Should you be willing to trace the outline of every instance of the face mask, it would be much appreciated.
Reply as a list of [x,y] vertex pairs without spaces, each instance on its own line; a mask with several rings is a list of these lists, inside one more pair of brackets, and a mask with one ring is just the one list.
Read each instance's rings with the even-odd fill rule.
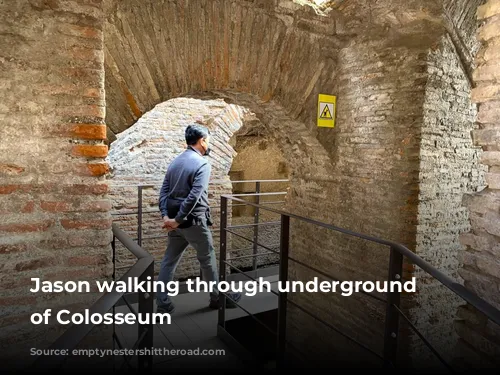
[[201,146],[205,149],[204,156],[209,156],[209,155],[211,151],[211,150],[207,143],[205,142],[204,142],[206,146],[207,144],[207,146],[206,150],[205,147]]

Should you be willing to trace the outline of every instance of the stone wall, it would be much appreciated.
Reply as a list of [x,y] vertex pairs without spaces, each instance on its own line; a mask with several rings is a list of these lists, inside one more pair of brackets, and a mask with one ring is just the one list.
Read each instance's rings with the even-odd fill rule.
[[[300,207],[305,215],[349,230],[399,242],[414,250],[416,230],[416,206],[418,187],[419,136],[422,120],[422,109],[426,76],[426,44],[411,48],[395,44],[394,39],[360,38],[339,53],[339,70],[335,78],[338,100],[336,129],[319,129],[318,136],[324,146],[328,143],[333,165],[326,184],[320,175],[291,189],[298,192],[293,197],[293,207]],[[344,234],[333,232],[293,221],[294,249],[295,256],[341,280],[364,281],[386,280],[390,248]],[[349,297],[333,294],[321,296],[306,293],[291,297],[300,305],[308,308],[375,352],[380,352],[383,345],[385,313],[385,304],[358,293]],[[354,354],[362,362],[366,352],[292,306],[291,340],[314,357],[336,361]],[[294,277],[307,281],[319,275],[315,272],[308,272],[303,266],[294,266]],[[366,356],[365,361],[373,361],[373,356]],[[304,337],[305,345],[298,341]]]
[[[472,290],[495,307],[500,309],[500,265],[498,261],[500,254],[500,147],[500,133],[498,129],[500,114],[500,0],[490,0],[478,8],[477,18],[482,23],[477,36],[482,45],[476,60],[477,64],[473,77],[475,86],[472,90],[472,101],[478,105],[477,128],[473,133],[474,144],[483,148],[481,163],[488,169],[485,176],[487,187],[478,193],[465,195],[464,203],[470,212],[471,231],[460,236],[466,250],[461,254],[462,267],[460,273],[466,287]],[[497,369],[500,362],[500,330],[498,325],[489,320],[480,312],[467,304],[458,309],[459,321],[455,324],[460,338],[459,346],[462,357],[462,366],[477,369],[487,367]]]
[[[428,77],[425,90],[424,115],[421,133],[419,201],[417,240],[416,253],[455,281],[462,282],[458,274],[459,262],[459,253],[462,249],[459,239],[459,235],[469,230],[469,213],[462,203],[463,194],[481,190],[484,186],[484,170],[479,163],[480,150],[472,144],[471,132],[475,127],[476,107],[470,101],[470,87],[467,75],[450,35],[446,34],[442,39],[441,43],[429,52],[428,61]],[[413,322],[421,332],[449,362],[453,357],[456,338],[453,329],[457,306],[464,301],[455,295],[425,272],[417,267],[414,274],[419,280],[420,292],[415,299],[418,307],[412,310]],[[416,334],[413,338],[413,357],[416,363],[437,366],[437,359],[425,346],[422,340]]]
[[20,363],[6,359],[11,355],[26,354],[29,361],[29,347],[42,347],[53,341],[65,327],[60,325],[34,325],[29,322],[31,314],[51,308],[55,311],[61,306],[77,312],[97,297],[93,294],[29,293],[32,284],[29,278],[38,277],[50,281],[62,280],[100,279],[110,275],[111,252],[110,248],[111,232],[110,204],[106,198],[107,186],[102,179],[108,167],[102,161],[108,151],[102,140],[106,139],[105,112],[103,33],[103,13],[101,1],[35,1],[0,1],[1,44],[0,61],[1,117],[0,136],[0,282],[0,335],[3,369]]

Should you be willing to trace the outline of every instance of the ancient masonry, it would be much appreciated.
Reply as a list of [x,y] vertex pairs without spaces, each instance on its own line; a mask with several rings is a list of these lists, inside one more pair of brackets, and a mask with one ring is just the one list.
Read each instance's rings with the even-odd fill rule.
[[[111,230],[113,206],[107,166],[108,143],[160,103],[179,97],[220,98],[253,112],[281,152],[289,169],[290,185],[286,210],[348,229],[400,242],[451,276],[460,275],[466,285],[499,307],[499,191],[500,187],[499,128],[500,0],[457,0],[382,0],[374,2],[351,0],[336,2],[324,16],[292,0],[207,0],[203,1],[103,0],[34,0],[0,2],[1,42],[0,65],[1,113],[0,174],[0,255],[1,265],[0,320],[2,351],[20,353],[21,344],[45,346],[61,333],[52,327],[33,328],[28,319],[32,312],[63,307],[76,311],[90,305],[96,295],[64,295],[34,296],[27,291],[31,276],[54,280],[100,279],[111,276]],[[415,275],[423,283],[418,295],[405,300],[404,310],[447,356],[454,356],[450,336],[456,330],[464,353],[478,347],[482,358],[499,358],[498,328],[445,294],[409,263],[404,277]],[[387,277],[388,249],[293,221],[291,230],[292,256],[346,280],[381,280]],[[377,351],[382,347],[385,306],[362,296],[350,297],[306,293],[289,297],[341,328],[359,341]],[[337,338],[296,309],[289,308],[289,336],[313,355],[330,354],[329,346]],[[314,118],[318,93],[333,93],[339,97],[335,129],[317,129]],[[426,358],[417,339],[412,338],[405,344],[416,361]],[[308,280],[316,275],[292,264],[290,278]],[[479,22],[480,53],[473,39]],[[454,308],[443,314],[443,301]]]
[[[477,17],[482,23],[477,36],[482,45],[477,57],[477,66],[473,75],[475,86],[472,90],[472,101],[478,104],[477,124],[479,128],[473,132],[474,144],[482,147],[481,163],[487,166],[486,180],[487,188],[476,194],[465,196],[464,203],[470,211],[472,230],[460,238],[466,249],[462,257],[463,267],[460,272],[466,286],[498,308],[500,307],[500,141],[500,0],[490,0],[478,8]],[[457,330],[461,338],[460,347],[464,356],[474,365],[490,366],[500,357],[500,348],[499,343],[500,327],[485,318],[483,314],[468,306],[463,306],[458,313],[462,320],[457,323]]]
[[102,159],[107,155],[105,118],[106,112],[103,37],[103,9],[101,1],[2,1],[0,5],[0,22],[2,26],[2,51],[0,59],[1,92],[0,163],[0,256],[2,260],[0,302],[1,349],[6,357],[8,353],[21,354],[21,341],[28,348],[36,345],[45,346],[55,339],[66,326],[35,326],[28,321],[32,313],[62,306],[76,311],[90,305],[96,298],[95,294],[57,295],[33,295],[28,288],[31,276],[50,280],[108,279],[112,271],[110,246],[112,219],[110,215],[111,203],[107,198],[108,186],[102,177],[109,169]]

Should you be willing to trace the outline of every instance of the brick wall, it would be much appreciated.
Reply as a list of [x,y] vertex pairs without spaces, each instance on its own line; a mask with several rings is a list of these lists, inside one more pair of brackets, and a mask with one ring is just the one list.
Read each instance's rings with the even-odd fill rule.
[[[459,262],[459,254],[462,249],[459,239],[459,235],[469,230],[469,213],[462,203],[463,194],[481,190],[484,186],[484,170],[479,163],[480,150],[474,146],[471,137],[471,131],[476,128],[474,124],[477,109],[470,101],[470,84],[456,48],[449,34],[445,34],[439,44],[428,53],[428,77],[425,91],[424,114],[421,138],[420,155],[420,174],[417,243],[416,250],[417,254],[454,280],[463,282],[458,274]],[[419,278],[420,292],[415,299],[418,307],[412,309],[413,322],[438,351],[449,361],[453,358],[456,339],[453,326],[457,308],[463,301],[421,269],[417,267],[414,275]],[[414,335],[412,342],[414,363],[426,363],[426,366],[439,366],[436,358],[429,350],[418,336]],[[436,304],[437,299],[443,303]]]
[[[33,294],[29,292],[32,277],[62,281],[108,277],[110,270],[110,204],[106,198],[107,188],[102,176],[108,169],[102,161],[108,150],[102,141],[106,138],[105,115],[103,32],[102,25],[103,10],[99,0],[77,1],[4,1],[0,2],[0,21],[2,25],[0,63],[0,77],[2,92],[0,111],[2,122],[0,129],[0,260],[1,264],[0,319],[0,337],[2,357],[21,353],[21,348],[46,345],[60,333],[61,327],[34,326],[29,321],[30,314],[49,308],[67,307],[77,311],[96,297],[95,295]],[[25,340],[25,347],[16,343]]]
[[[234,159],[230,173],[232,181],[245,180],[288,180],[289,166],[281,151],[272,138],[264,131],[259,131],[255,124],[248,124],[244,126],[249,132],[238,133],[234,138],[234,145],[237,155]],[[280,215],[264,209],[259,209],[259,223],[267,223],[258,227],[257,242],[261,245],[268,247],[275,251],[279,251],[280,235]],[[290,182],[283,182],[262,182],[259,189],[263,193],[285,193],[277,195],[264,195],[259,197],[259,203],[273,209],[283,210]],[[254,222],[255,208],[249,205],[233,207],[233,223],[250,224]],[[276,265],[279,261],[279,255],[259,246],[258,253],[272,253],[272,254],[257,256],[256,263],[258,268]],[[255,193],[256,183],[250,182],[248,183],[233,183],[233,193]],[[236,236],[231,236],[233,248],[238,249],[253,247],[252,243]],[[254,227],[238,229],[238,233],[248,238],[254,238]],[[245,262],[241,262],[238,267],[248,268],[253,267],[252,259],[248,258]],[[253,254],[253,248],[240,253],[247,256]],[[252,202],[257,202],[256,197],[246,197],[245,200]]]
[[[464,280],[464,285],[492,304],[495,308],[500,308],[499,290],[500,286],[500,265],[498,261],[500,254],[499,242],[500,238],[499,224],[500,216],[500,164],[499,133],[498,128],[500,116],[500,53],[500,0],[490,0],[478,8],[477,17],[482,24],[476,36],[481,43],[481,48],[476,59],[477,63],[473,76],[475,86],[472,91],[472,101],[478,105],[477,128],[473,133],[474,144],[482,147],[481,163],[488,169],[485,176],[487,187],[479,193],[466,195],[463,202],[470,211],[471,230],[460,237],[466,249],[461,256],[462,264],[460,274]],[[500,349],[500,331],[498,325],[486,319],[484,315],[467,304],[458,309],[459,321],[455,324],[460,338],[460,347],[462,358],[462,365],[477,369],[485,367],[498,368]]]
[[[394,42],[374,39],[358,40],[339,54],[340,68],[336,78],[338,98],[337,127],[332,131],[321,129],[318,136],[330,152],[333,164],[328,183],[318,177],[291,188],[299,193],[291,198],[294,210],[297,206],[306,215],[354,231],[403,243],[411,249],[415,248],[419,145],[418,138],[420,133],[426,76],[425,45],[414,49],[401,46],[394,47]],[[301,244],[294,249],[294,255],[341,280],[372,281],[387,279],[389,248],[350,236],[317,228],[311,225],[294,222],[294,243]],[[299,304],[310,309],[322,318],[376,352],[380,352],[383,342],[384,304],[358,293],[349,297],[332,294],[323,295],[303,293],[291,297]],[[308,348],[308,354],[315,358],[334,361],[354,355],[361,361],[365,351],[291,306],[290,338],[299,348]],[[306,282],[319,274],[308,272],[301,266],[294,266],[294,276]]]

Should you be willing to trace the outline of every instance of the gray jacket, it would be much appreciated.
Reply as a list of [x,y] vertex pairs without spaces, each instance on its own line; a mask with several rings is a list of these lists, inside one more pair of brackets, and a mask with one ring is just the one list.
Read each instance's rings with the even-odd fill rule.
[[162,217],[167,216],[176,220],[180,225],[187,223],[195,218],[205,217],[209,218],[208,188],[211,171],[211,167],[207,160],[194,148],[188,147],[185,151],[175,158],[168,168],[160,191],[159,202],[159,207]]

